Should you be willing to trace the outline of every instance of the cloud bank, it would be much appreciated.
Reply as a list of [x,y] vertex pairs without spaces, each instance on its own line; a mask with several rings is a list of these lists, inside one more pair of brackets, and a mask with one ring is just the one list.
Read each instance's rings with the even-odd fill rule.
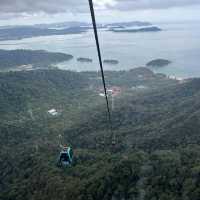
[[[49,14],[53,14],[65,12],[89,12],[88,5],[88,0],[0,0],[0,13],[27,13],[34,13],[43,12]],[[93,0],[97,8],[112,9],[122,10],[155,9],[164,9],[174,7],[188,6],[198,4],[200,4],[200,0]]]
[[156,9],[166,9],[176,7],[180,7],[196,5],[200,5],[200,0],[114,0],[117,2],[113,8],[121,10],[139,10]]

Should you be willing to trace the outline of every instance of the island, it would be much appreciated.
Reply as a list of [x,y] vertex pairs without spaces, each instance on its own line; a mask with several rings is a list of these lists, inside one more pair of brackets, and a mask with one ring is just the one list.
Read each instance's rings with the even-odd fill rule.
[[[11,40],[20,40],[25,38],[29,38],[43,36],[63,35],[72,34],[81,34],[86,32],[93,28],[91,23],[83,22],[71,21],[68,22],[55,23],[47,24],[23,25],[5,26],[0,26],[0,41]],[[155,31],[159,31],[158,27],[153,27],[153,25],[148,22],[133,21],[129,22],[121,22],[102,24],[97,24],[98,29],[105,29],[109,31],[109,30],[115,32],[140,32]],[[137,29],[133,29],[133,27],[135,28]]]
[[83,62],[92,63],[93,61],[93,60],[89,58],[80,57],[78,58],[77,59],[78,62]]
[[50,52],[42,50],[32,50],[18,49],[16,50],[0,50],[0,70],[6,70],[15,69],[19,70],[21,69],[23,70],[35,68],[49,68],[50,66],[55,64],[73,59],[73,56],[68,54],[54,52]]
[[114,32],[119,33],[124,33],[122,32],[127,33],[131,33],[146,32],[158,32],[163,30],[155,26],[150,26],[152,27],[137,28],[121,28],[123,29],[119,28],[121,29],[111,28],[108,30]]
[[107,24],[104,26],[111,27],[128,27],[139,26],[137,27],[146,26],[151,26],[152,24],[148,22],[136,21],[131,21],[129,22],[118,22]]
[[118,60],[110,59],[106,59],[102,62],[105,64],[110,64],[115,65],[119,64],[119,61]]
[[163,67],[168,65],[173,62],[170,61],[165,59],[156,59],[154,60],[153,60],[147,63],[146,66],[151,67]]
[[12,26],[10,27],[4,27],[0,28],[0,41],[11,40],[20,40],[26,38],[30,38],[42,36],[65,35],[70,34],[80,34],[85,32],[90,28],[86,27],[70,27],[61,29],[51,28],[40,28],[33,26]]

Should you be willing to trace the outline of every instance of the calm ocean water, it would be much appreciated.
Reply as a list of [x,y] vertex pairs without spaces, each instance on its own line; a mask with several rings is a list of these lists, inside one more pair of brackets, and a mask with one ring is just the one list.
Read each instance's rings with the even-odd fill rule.
[[[121,63],[118,65],[104,65],[105,69],[110,70],[124,70],[141,66],[145,66],[147,62],[153,59],[162,58],[171,60],[172,64],[161,69],[158,69],[157,72],[161,72],[166,74],[184,78],[189,77],[200,77],[200,22],[186,22],[184,23],[158,24],[163,30],[162,32],[148,33],[114,33],[106,31],[100,31],[99,34],[100,42],[104,59],[117,59]],[[61,52],[71,54],[75,57],[72,61],[66,62],[58,65],[63,69],[69,69],[78,71],[87,70],[97,70],[98,66],[97,57],[94,39],[92,30],[87,33],[75,35],[39,37],[13,41],[6,41],[0,42],[0,49],[17,49],[21,48],[26,49],[42,49],[50,51]],[[93,59],[93,63],[78,63],[76,60],[77,57],[85,57]]]

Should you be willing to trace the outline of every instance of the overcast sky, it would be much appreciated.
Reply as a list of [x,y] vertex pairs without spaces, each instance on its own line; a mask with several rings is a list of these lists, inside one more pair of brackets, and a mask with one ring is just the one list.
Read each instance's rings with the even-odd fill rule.
[[[94,0],[97,18],[101,22],[121,21],[140,20],[156,22],[163,21],[200,20],[200,0]],[[88,4],[88,0],[0,0],[0,25],[22,24],[45,23],[68,21],[74,20],[83,21],[89,21],[90,19]]]

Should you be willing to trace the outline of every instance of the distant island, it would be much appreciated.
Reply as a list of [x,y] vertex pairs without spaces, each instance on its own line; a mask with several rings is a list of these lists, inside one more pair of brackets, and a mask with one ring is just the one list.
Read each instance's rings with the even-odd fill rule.
[[40,28],[33,26],[17,26],[15,27],[10,27],[0,28],[0,41],[9,40],[18,40],[26,38],[30,38],[34,37],[43,36],[62,35],[71,34],[78,34],[86,32],[88,29],[88,27],[72,27],[60,29],[46,28]]
[[110,64],[115,65],[119,64],[119,61],[118,60],[110,59],[106,59],[102,62],[105,64]]
[[[38,24],[34,25],[34,27],[41,28],[58,28],[75,27],[92,27],[92,25],[91,23],[75,21],[70,21],[68,22],[55,23],[47,24]],[[153,25],[149,22],[141,21],[131,21],[127,22],[123,22],[105,23],[106,24],[98,23],[97,26],[98,28],[119,27],[117,28],[122,27],[139,26],[137,27],[145,26],[149,26]]]
[[137,26],[135,27],[139,26],[137,27],[146,26],[151,26],[152,24],[148,22],[136,21],[132,21],[130,22],[119,22],[107,24],[106,23],[105,27],[130,27]]
[[[80,34],[86,32],[91,29],[92,29],[92,25],[91,23],[83,22],[76,22],[70,22],[53,23],[49,24],[41,24],[17,26],[0,26],[0,41],[11,40],[20,40],[25,38],[29,38],[43,36],[63,35],[70,34]],[[153,28],[151,23],[147,22],[133,21],[129,21],[131,22],[119,22],[113,23],[97,24],[98,29],[105,29],[109,31],[118,32],[141,32],[153,31],[157,31],[161,30],[155,27]],[[134,26],[137,29],[133,29]]]
[[122,32],[126,33],[130,33],[145,32],[158,32],[163,30],[155,26],[153,26],[151,27],[138,28],[128,29],[124,28],[120,29],[122,28],[118,29],[114,28],[109,29],[109,31],[115,32],[118,33],[124,33]]
[[77,59],[78,62],[83,62],[92,63],[93,61],[93,60],[89,58],[80,57],[78,58]]
[[153,60],[147,63],[146,66],[151,67],[163,67],[168,65],[172,62],[171,61],[164,59],[157,59]]
[[60,62],[68,61],[74,58],[72,57],[74,56],[66,54],[54,52],[50,52],[42,50],[30,50],[18,49],[16,50],[0,50],[0,69],[2,70],[9,69],[13,69],[17,68],[19,71],[20,67],[22,69],[41,68],[47,68],[51,66],[52,64],[56,64]]

